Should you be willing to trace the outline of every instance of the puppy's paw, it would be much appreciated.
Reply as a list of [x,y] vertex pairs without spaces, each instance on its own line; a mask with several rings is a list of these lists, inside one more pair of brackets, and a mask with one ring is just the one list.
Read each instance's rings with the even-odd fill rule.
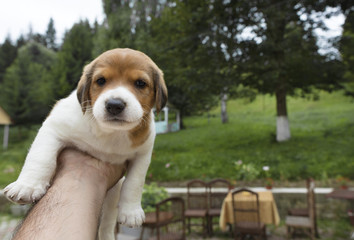
[[140,205],[138,206],[133,206],[129,207],[125,205],[123,206],[118,208],[118,222],[121,224],[131,227],[137,227],[142,225],[142,224],[145,220],[145,215],[143,210]]
[[22,204],[31,203],[32,203],[40,199],[45,193],[49,185],[49,184],[44,183],[36,184],[32,184],[17,180],[17,181],[10,184],[4,189],[4,193],[7,198],[11,201]]

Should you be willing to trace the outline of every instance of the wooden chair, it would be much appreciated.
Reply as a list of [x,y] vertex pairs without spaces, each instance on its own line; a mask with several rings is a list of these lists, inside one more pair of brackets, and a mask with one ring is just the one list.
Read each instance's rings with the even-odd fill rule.
[[149,238],[149,240],[185,240],[185,225],[184,210],[185,212],[184,204],[184,200],[179,197],[170,197],[156,204],[156,211],[151,213],[147,213],[140,237],[142,240],[144,229],[145,227],[151,228],[151,233],[153,233],[153,230],[156,229],[156,235]]
[[[308,210],[308,206],[305,208],[292,208],[288,210],[288,215],[295,216],[302,216],[307,217],[309,212]],[[309,191],[310,184],[313,180],[310,178],[309,177],[306,181],[307,195],[307,200],[309,195],[309,193],[308,195]],[[308,204],[308,199],[307,201],[307,206]]]
[[[207,190],[207,186],[205,182],[200,180],[193,180],[187,183],[187,209],[185,212],[185,217],[187,221],[188,232],[191,233],[191,226],[202,226],[203,230],[203,236],[206,237],[207,233],[207,216],[208,210],[207,195],[208,197]],[[195,222],[191,223],[192,218],[202,219],[202,225]],[[197,187],[199,191],[195,191]]]
[[[310,198],[309,200],[310,194],[310,188],[311,184],[314,184],[314,180],[312,178],[308,178],[306,181],[307,193],[307,207],[305,208],[292,208],[288,210],[288,216],[294,216],[309,217],[309,206]],[[317,226],[316,215],[316,207],[315,200],[313,200],[314,213],[314,217],[313,219],[315,227],[315,235],[318,239],[319,235]],[[313,198],[315,199],[315,194],[313,194]]]
[[[264,223],[260,222],[259,201],[258,193],[257,193],[245,188],[240,189],[232,191],[233,217],[234,215],[234,238],[238,239],[239,235],[242,238],[248,235],[257,236],[260,240],[262,237],[267,240],[266,233],[266,227]],[[242,198],[246,196],[254,201],[247,201],[247,205],[242,206],[241,202],[237,202],[236,199],[237,197]]]
[[207,216],[208,214],[208,231],[210,235],[213,235],[213,218],[216,217],[220,217],[221,210],[223,202],[229,190],[231,190],[232,186],[230,182],[224,179],[215,179],[207,183],[209,206]]
[[312,239],[315,239],[316,233],[316,228],[315,207],[315,192],[314,194],[315,185],[313,180],[309,180],[308,195],[307,199],[308,201],[307,215],[306,216],[296,215],[289,215],[286,217],[287,235],[288,240],[294,233],[295,229],[304,229],[306,234]]

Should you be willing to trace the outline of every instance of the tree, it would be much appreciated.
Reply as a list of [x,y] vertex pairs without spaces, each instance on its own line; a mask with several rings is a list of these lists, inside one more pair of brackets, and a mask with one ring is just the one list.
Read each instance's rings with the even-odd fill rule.
[[345,70],[344,71],[344,76],[343,74],[344,81],[343,85],[346,94],[354,97],[354,60],[353,56],[354,46],[354,12],[352,9],[347,15],[343,28],[343,32],[342,36],[340,40],[340,50]]
[[56,31],[54,25],[54,21],[51,17],[49,21],[45,36],[44,35],[45,45],[46,47],[55,51],[57,50],[56,39]]
[[52,90],[54,83],[53,79],[50,75],[50,70],[54,63],[56,56],[54,52],[35,42],[30,42],[19,49],[17,58],[10,67],[7,68],[4,80],[0,87],[0,103],[9,114],[14,122],[17,124],[24,125],[38,123],[42,121],[48,113],[51,105],[54,103],[54,98]]
[[106,17],[103,24],[98,27],[96,37],[95,35],[94,42],[93,55],[96,56],[107,50],[120,47],[125,47],[134,48],[133,44],[132,23],[132,11],[131,4],[133,4],[133,1],[109,0],[103,0],[104,13]]
[[[176,1],[170,7],[166,7],[162,13],[151,21],[151,41],[155,43],[150,50],[152,56],[163,70],[165,74],[165,78],[169,93],[169,102],[179,110],[181,115],[181,120],[185,116],[204,112],[215,106],[219,97],[222,81],[219,77],[222,70],[215,65],[219,60],[221,67],[225,60],[221,59],[215,58],[214,54],[217,49],[210,46],[214,43],[207,44],[203,44],[208,37],[210,30],[210,5],[200,1]],[[183,121],[181,121],[182,126],[183,128]]]
[[152,55],[161,65],[166,74],[165,74],[169,91],[169,101],[180,110],[183,116],[190,114],[196,114],[207,111],[219,101],[221,102],[221,118],[223,124],[228,121],[227,115],[226,102],[228,97],[245,96],[251,91],[247,91],[243,88],[242,93],[238,93],[239,77],[239,73],[237,67],[237,59],[232,57],[236,51],[237,42],[234,40],[239,32],[237,27],[238,21],[238,16],[234,15],[237,1],[170,1],[168,5],[161,14],[151,20],[151,34],[152,38],[151,42],[156,43],[151,48]]
[[124,48],[126,47],[140,50],[148,54],[149,50],[149,46],[155,44],[149,41],[150,35],[150,19],[159,15],[166,5],[168,1],[163,2],[158,0],[129,0],[125,1],[117,0],[103,0],[104,7],[105,19],[102,25],[97,27],[97,33],[94,39],[94,50],[93,55],[95,56],[109,49],[116,48]]
[[321,15],[329,3],[325,1],[296,1],[269,0],[265,1],[249,1],[240,2],[236,13],[242,23],[237,26],[251,32],[248,36],[241,36],[236,40],[239,41],[238,47],[235,51],[240,63],[240,70],[242,73],[242,84],[256,89],[261,93],[275,94],[276,98],[277,122],[277,132],[276,137],[277,141],[285,141],[290,139],[290,131],[288,119],[287,101],[286,100],[288,95],[294,95],[298,89],[304,94],[311,93],[314,86],[335,84],[336,79],[330,79],[331,73],[326,71],[327,61],[326,57],[319,54],[314,33],[314,28],[324,28],[324,24],[320,18],[313,17],[314,14]]
[[6,70],[12,63],[15,59],[17,54],[17,47],[14,45],[12,43],[9,37],[7,37],[2,45],[0,45],[0,83],[3,82],[4,75]]
[[227,109],[226,104],[229,97],[240,95],[237,91],[239,85],[237,67],[237,63],[232,55],[236,45],[235,39],[239,32],[234,26],[239,23],[238,17],[234,15],[235,5],[236,1],[209,1],[209,11],[207,12],[207,16],[209,24],[209,30],[205,34],[206,36],[201,44],[208,46],[208,50],[207,53],[212,60],[211,65],[215,67],[211,73],[216,81],[212,83],[216,90],[214,94],[220,96],[221,110],[221,119],[222,123],[228,123]]
[[86,20],[78,23],[74,24],[72,28],[65,34],[63,43],[59,52],[58,53],[58,60],[56,65],[53,70],[53,75],[57,78],[59,82],[58,86],[56,90],[56,96],[60,98],[68,95],[71,91],[75,89],[78,82],[82,73],[83,67],[92,60],[93,36],[92,30],[88,21]]
[[28,41],[23,35],[19,35],[21,36],[16,40],[16,48],[18,49],[25,45]]

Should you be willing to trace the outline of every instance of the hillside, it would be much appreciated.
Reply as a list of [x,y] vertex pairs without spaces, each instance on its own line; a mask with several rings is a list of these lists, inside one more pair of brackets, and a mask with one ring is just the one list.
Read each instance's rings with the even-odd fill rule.
[[[334,178],[339,175],[352,177],[354,170],[354,103],[353,99],[345,97],[340,93],[320,93],[320,99],[315,101],[298,98],[288,98],[288,107],[292,137],[290,141],[283,143],[275,143],[275,101],[273,96],[259,96],[252,103],[243,99],[228,101],[229,124],[221,124],[218,107],[210,112],[210,119],[207,115],[190,117],[185,119],[186,130],[157,136],[152,161],[147,178],[154,181],[180,181],[194,178],[211,179],[217,177],[227,178],[233,180],[240,179],[251,180],[264,177],[263,166],[269,166],[271,177],[280,180],[298,180],[311,176],[317,179],[323,179]],[[7,151],[0,150],[0,187],[4,187],[8,183],[16,179],[19,173],[28,149],[36,133],[38,126],[33,126],[29,129],[13,127],[10,131],[10,145]],[[237,171],[235,163],[241,159],[243,168]]]
[[354,104],[353,99],[345,97],[340,93],[320,93],[320,98],[317,102],[300,98],[288,98],[288,108],[292,138],[289,142],[281,143],[275,142],[275,98],[270,96],[259,96],[253,103],[245,100],[234,100],[228,102],[229,123],[222,125],[219,116],[219,109],[215,109],[210,114],[214,116],[208,120],[207,115],[196,117],[187,118],[185,122],[188,129],[179,132],[158,136],[156,141],[154,154],[148,177],[154,180],[164,181],[169,180],[182,180],[196,178],[210,179],[217,177],[236,179],[242,178],[241,173],[236,171],[235,162],[241,160],[245,168],[243,172],[250,180],[254,176],[262,177],[262,166],[269,166],[271,175],[274,179],[289,180],[297,180],[310,176],[320,179],[333,178],[338,175],[353,176],[354,168]]

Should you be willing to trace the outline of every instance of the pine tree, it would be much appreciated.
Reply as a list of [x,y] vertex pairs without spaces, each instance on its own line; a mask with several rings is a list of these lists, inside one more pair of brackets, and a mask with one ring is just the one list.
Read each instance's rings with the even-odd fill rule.
[[50,107],[54,102],[54,97],[52,91],[54,83],[53,79],[49,74],[56,57],[55,53],[41,45],[33,41],[21,47],[18,51],[18,56],[11,66],[7,68],[3,83],[1,83],[0,90],[0,101],[3,107],[10,115],[14,123],[24,125],[41,122],[49,112]]
[[45,41],[45,45],[46,47],[55,51],[57,50],[56,37],[56,31],[54,25],[54,21],[51,17],[49,21],[45,36],[44,35]]
[[342,61],[344,65],[344,72],[343,76],[344,80],[343,86],[345,90],[346,94],[354,97],[354,60],[353,56],[354,46],[354,10],[353,10],[349,12],[344,24],[343,28],[343,32],[342,36],[340,40],[340,50],[342,58]]
[[59,82],[56,91],[56,97],[61,98],[67,96],[71,91],[75,89],[82,73],[83,67],[92,60],[93,37],[93,33],[89,22],[87,20],[74,24],[73,26],[65,35],[63,43],[61,49],[58,53],[58,60],[56,65],[53,70],[53,74],[58,81]]
[[323,21],[319,18],[313,16],[317,14],[319,17],[331,3],[331,1],[296,1],[268,0],[266,1],[247,1],[239,2],[235,13],[242,22],[233,26],[245,29],[252,30],[252,34],[246,38],[241,38],[235,51],[239,64],[239,70],[242,74],[242,83],[256,89],[261,93],[266,94],[274,94],[276,98],[277,122],[277,141],[285,141],[291,138],[288,116],[287,101],[287,96],[296,94],[299,90],[302,96],[311,93],[315,86],[327,85],[331,89],[339,79],[330,78],[334,72],[328,66],[328,61],[326,57],[319,54],[314,33],[314,28],[324,28]]
[[3,80],[4,76],[6,70],[12,63],[15,59],[17,54],[17,49],[15,45],[13,45],[10,39],[10,37],[7,37],[2,45],[0,45],[0,84]]

